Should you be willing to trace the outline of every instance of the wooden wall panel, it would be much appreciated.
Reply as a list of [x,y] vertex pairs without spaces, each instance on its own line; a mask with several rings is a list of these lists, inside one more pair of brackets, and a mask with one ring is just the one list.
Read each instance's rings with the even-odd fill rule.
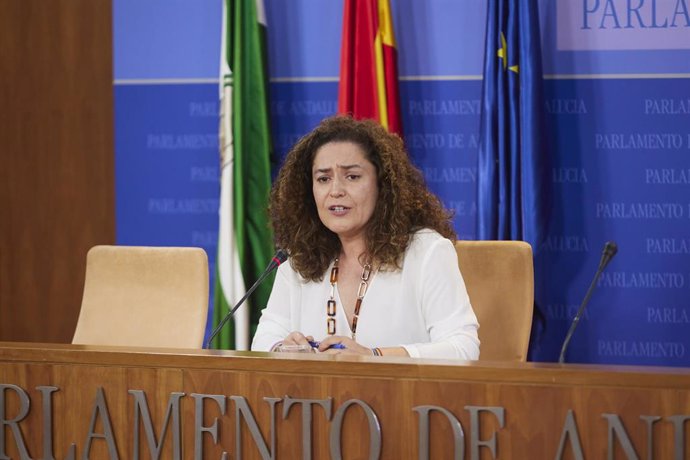
[[0,340],[48,342],[70,342],[76,324],[83,285],[86,252],[94,244],[114,244],[114,171],[112,37],[112,0],[1,0],[0,5],[0,141],[2,163],[0,167]]

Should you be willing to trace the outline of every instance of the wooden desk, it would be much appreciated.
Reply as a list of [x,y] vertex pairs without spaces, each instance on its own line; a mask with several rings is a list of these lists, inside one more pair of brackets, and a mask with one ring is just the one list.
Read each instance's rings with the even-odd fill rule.
[[[689,456],[690,369],[486,362],[451,362],[392,358],[344,357],[237,352],[149,349],[15,343],[0,343],[0,458],[21,458],[24,445],[30,458],[81,458],[87,450],[90,458],[135,458],[135,447],[143,459],[160,449],[160,458],[224,458],[259,458],[272,456],[283,459],[344,457],[367,458],[380,447],[380,459],[428,458],[454,458],[557,459],[563,437],[562,458],[577,458],[579,449],[587,459],[624,458],[635,453],[639,458],[674,459]],[[168,407],[168,428],[163,431]]]

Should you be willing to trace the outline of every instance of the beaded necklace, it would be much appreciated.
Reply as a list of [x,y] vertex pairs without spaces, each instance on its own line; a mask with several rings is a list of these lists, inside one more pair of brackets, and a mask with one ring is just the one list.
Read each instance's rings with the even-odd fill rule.
[[[336,258],[330,275],[330,280],[331,288],[329,298],[327,301],[327,331],[328,335],[334,335],[336,331],[336,304],[335,295],[337,287],[338,267],[338,258]],[[368,263],[364,265],[359,284],[351,328],[352,335],[352,339],[356,340],[356,333],[358,318],[361,306],[368,287],[368,283],[371,273],[371,264]]]

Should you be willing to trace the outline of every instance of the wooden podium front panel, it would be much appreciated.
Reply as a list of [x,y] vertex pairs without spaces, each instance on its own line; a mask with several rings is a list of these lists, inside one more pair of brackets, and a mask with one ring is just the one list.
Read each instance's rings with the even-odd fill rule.
[[[98,388],[103,389],[120,459],[132,458],[133,435],[131,420],[133,416],[133,401],[127,389],[140,389],[145,391],[154,422],[159,422],[164,416],[169,393],[179,391],[183,384],[181,371],[167,368],[133,368],[95,365],[26,363],[9,365],[3,362],[0,366],[0,385],[9,383],[19,386],[29,394],[31,402],[30,413],[20,424],[31,458],[46,458],[43,446],[44,438],[42,402],[42,394],[36,386],[55,386],[60,389],[52,393],[52,426],[53,452],[56,459],[69,458],[70,444],[76,444],[76,458],[80,458],[89,432]],[[110,458],[105,441],[93,440],[90,450],[90,458],[97,459]],[[5,410],[5,419],[14,418],[18,412],[19,401],[14,392],[5,391],[8,406]],[[9,429],[5,428],[7,453],[12,460],[21,458],[14,439]],[[166,443],[162,458],[172,458],[172,443]],[[99,417],[95,426],[95,432],[103,433],[103,418]]]
[[[52,421],[49,437],[54,458],[69,458],[71,444],[76,458],[82,458],[90,437],[89,458],[117,458],[134,458],[135,435],[138,431],[140,458],[151,458],[142,422],[136,428],[133,391],[146,396],[157,443],[162,441],[160,458],[175,458],[171,427],[161,441],[162,428],[171,395],[179,394],[181,421],[181,458],[241,458],[262,458],[260,445],[276,458],[308,458],[303,448],[303,406],[295,403],[284,416],[288,398],[312,400],[312,420],[307,452],[315,459],[330,458],[333,451],[345,458],[370,458],[370,421],[363,408],[365,404],[380,425],[380,459],[418,458],[420,446],[429,445],[428,458],[454,458],[454,452],[468,459],[576,458],[578,443],[585,458],[626,458],[631,449],[640,458],[670,459],[687,457],[690,410],[690,370],[545,364],[459,363],[406,359],[205,351],[0,343],[0,381],[5,395],[4,413],[0,412],[0,429],[4,429],[4,445],[0,444],[0,457],[21,458],[13,427],[18,427],[30,458],[45,458],[43,397],[49,386],[60,388],[52,393]],[[28,414],[12,425],[20,410],[19,391],[25,393],[31,404]],[[436,407],[428,414],[429,432],[420,432],[423,405]],[[565,427],[571,428],[561,457],[557,455]],[[274,409],[275,450],[271,446],[271,403]],[[112,436],[104,436],[106,420],[112,424]],[[250,427],[254,420],[260,441],[256,442]],[[235,417],[240,407],[252,413],[241,412],[239,427]],[[99,409],[97,397],[100,393],[105,404]],[[336,430],[339,410],[342,429]],[[495,456],[490,441],[493,437]]]

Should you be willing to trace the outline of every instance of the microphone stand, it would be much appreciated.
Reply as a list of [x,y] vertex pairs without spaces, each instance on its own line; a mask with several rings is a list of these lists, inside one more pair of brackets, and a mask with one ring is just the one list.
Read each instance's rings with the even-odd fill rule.
[[587,291],[584,299],[579,308],[567,333],[559,355],[558,363],[564,363],[565,355],[569,343],[593,292],[599,278],[608,264],[610,262],[617,252],[617,245],[613,242],[607,242],[604,248],[601,260],[597,271]]
[[208,349],[212,341],[218,334],[226,323],[232,317],[234,313],[264,280],[268,275],[287,259],[288,255],[285,250],[280,249],[276,253],[266,269],[262,274],[244,295],[226,315],[210,335],[203,349]]

